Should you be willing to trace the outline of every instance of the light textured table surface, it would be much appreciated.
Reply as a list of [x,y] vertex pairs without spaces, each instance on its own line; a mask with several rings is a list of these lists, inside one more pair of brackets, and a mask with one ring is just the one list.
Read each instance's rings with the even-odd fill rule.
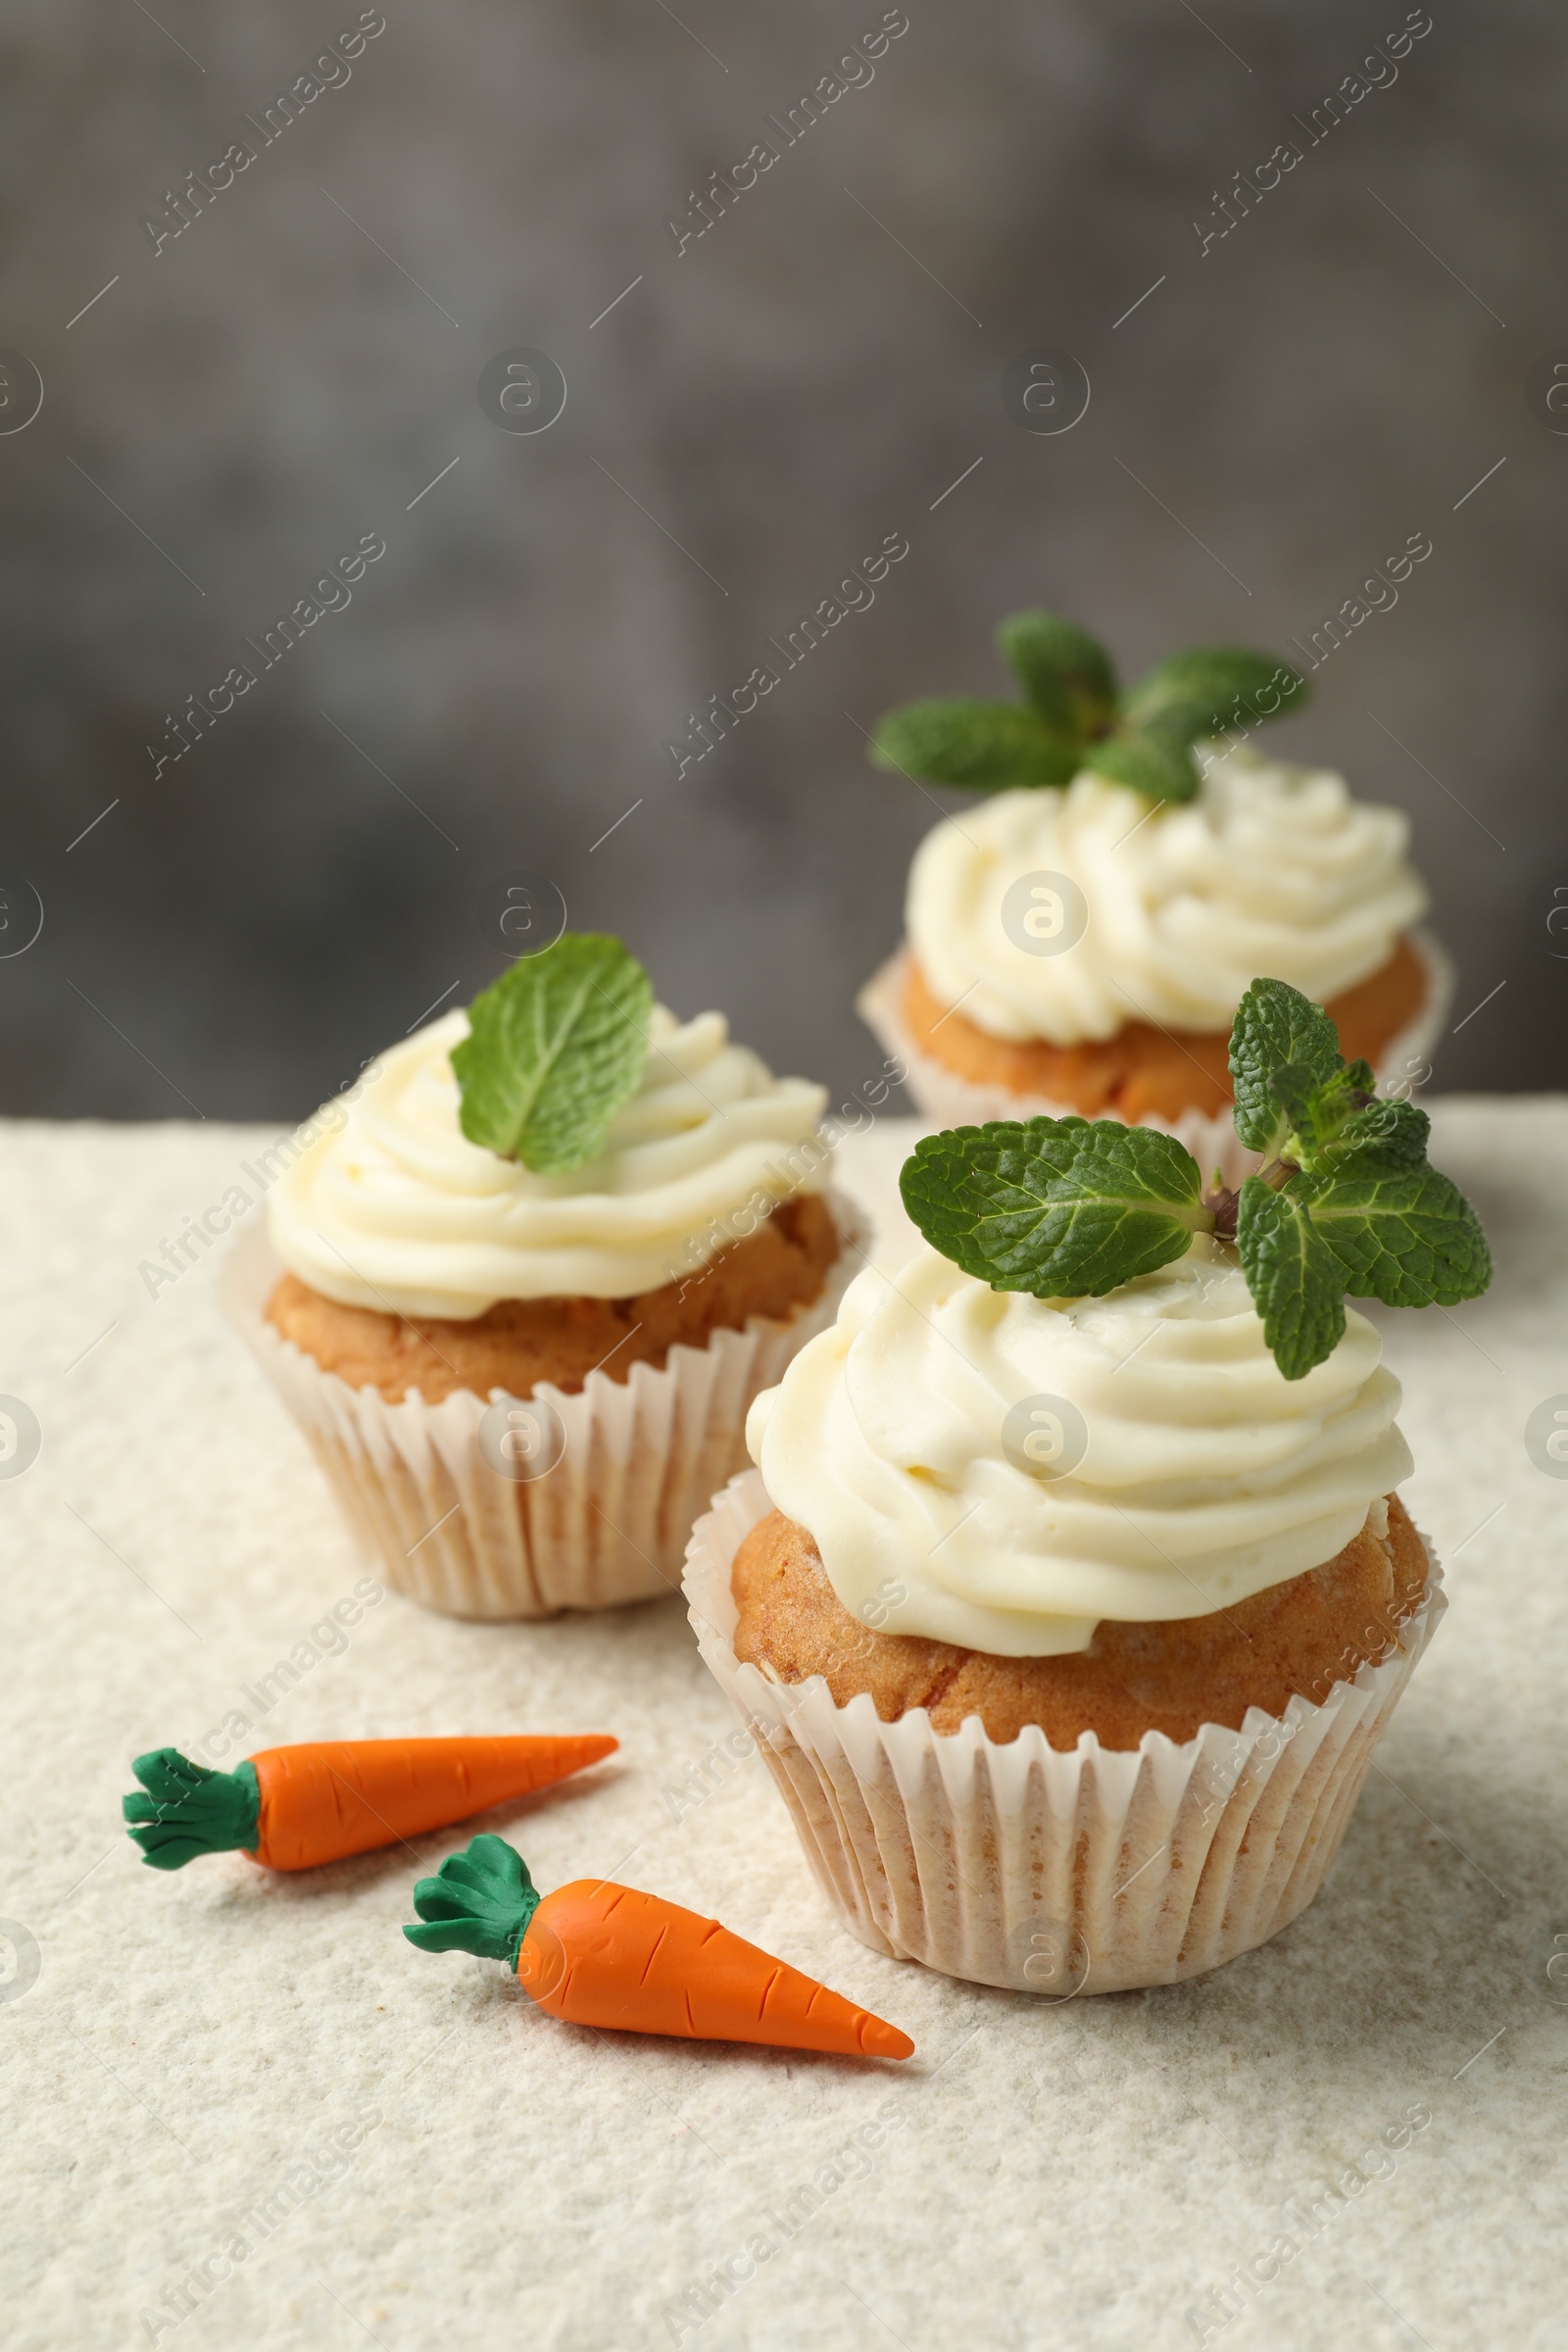
[[[1406,1496],[1446,1561],[1451,1610],[1397,1715],[1320,1900],[1271,1946],[1184,1987],[1046,2006],[877,1958],[843,1932],[808,1875],[782,1805],[755,1759],[676,1818],[665,1792],[733,1726],[675,1599],[604,1617],[494,1629],[438,1620],[389,1594],[264,1716],[244,1748],[310,1736],[606,1728],[624,1743],[613,1764],[496,1819],[547,1886],[583,1873],[618,1875],[707,1911],[908,2029],[919,2052],[906,2067],[593,2035],[543,2017],[494,1963],[417,1955],[399,1936],[416,1867],[401,1849],[288,1881],[228,1855],[170,1877],[144,1870],[117,1823],[131,1755],[218,1724],[363,1575],[303,1444],[215,1307],[211,1261],[148,1300],[136,1270],[183,1216],[218,1200],[263,1134],[250,1128],[13,1125],[0,1131],[0,1389],[31,1405],[44,1434],[37,1462],[0,1485],[5,1681],[0,1901],[17,1953],[2,1993],[7,2348],[443,2347],[631,2352],[636,2347],[1158,2347],[1194,2344],[1493,2352],[1561,2347],[1568,1987],[1547,1978],[1553,1934],[1568,1935],[1565,1848],[1568,1485],[1534,1466],[1523,1440],[1531,1409],[1568,1387],[1568,1102],[1441,1102],[1433,1152],[1477,1200],[1499,1261],[1494,1292],[1454,1314],[1384,1317],[1418,1469]],[[883,1207],[912,1128],[890,1122],[842,1148],[843,1180]],[[429,1869],[469,1832],[425,1840]]]

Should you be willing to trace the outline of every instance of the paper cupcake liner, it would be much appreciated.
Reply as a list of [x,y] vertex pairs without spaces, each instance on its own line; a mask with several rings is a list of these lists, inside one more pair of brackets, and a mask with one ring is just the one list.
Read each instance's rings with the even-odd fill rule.
[[757,1393],[776,1383],[804,1342],[832,1323],[866,1238],[861,1219],[841,1196],[827,1196],[845,1245],[816,1300],[786,1322],[754,1316],[743,1330],[717,1329],[705,1347],[673,1346],[662,1368],[638,1361],[620,1381],[596,1369],[576,1396],[543,1383],[532,1394],[556,1413],[565,1447],[549,1474],[525,1480],[501,1475],[480,1451],[480,1423],[501,1390],[487,1397],[460,1390],[434,1405],[415,1395],[393,1403],[325,1370],[264,1318],[267,1301],[283,1269],[263,1231],[245,1235],[221,1272],[223,1303],[313,1448],[363,1553],[398,1591],[428,1607],[471,1619],[540,1618],[564,1609],[600,1610],[677,1591],[687,1537],[711,1494],[745,1462],[744,1420]]
[[702,1656],[748,1725],[791,1813],[814,1876],[852,1933],[874,1949],[960,1978],[1056,1998],[1173,1983],[1208,1970],[1270,1939],[1311,1902],[1337,1850],[1378,1740],[1445,1606],[1435,1559],[1420,1605],[1401,1625],[1399,1649],[1336,1686],[1321,1704],[1296,1695],[1279,1718],[1251,1707],[1240,1733],[1209,1724],[1182,1745],[1152,1730],[1136,1751],[1108,1750],[1087,1732],[1071,1753],[1052,1749],[1038,1726],[999,1744],[970,1717],[956,1734],[936,1734],[924,1708],[884,1724],[868,1692],[837,1705],[821,1676],[786,1687],[735,1657],[731,1565],[740,1543],[771,1506],[756,1471],[735,1478],[694,1527],[684,1581]]
[[[906,1085],[920,1113],[937,1126],[982,1125],[992,1121],[1075,1115],[1071,1106],[1043,1096],[1015,1092],[999,1085],[977,1083],[953,1072],[914,1040],[902,1011],[910,952],[906,945],[882,966],[860,992],[856,1008],[884,1048],[907,1066]],[[1407,935],[1425,972],[1426,988],[1417,1015],[1389,1043],[1377,1064],[1379,1091],[1418,1092],[1427,1068],[1427,1058],[1443,1028],[1453,994],[1454,970],[1445,950],[1429,933],[1419,929]],[[1239,1144],[1229,1106],[1214,1114],[1189,1109],[1172,1122],[1151,1112],[1138,1122],[1174,1136],[1194,1154],[1205,1176],[1217,1166],[1231,1187],[1257,1167],[1257,1156]],[[1116,1117],[1114,1109],[1099,1115]]]

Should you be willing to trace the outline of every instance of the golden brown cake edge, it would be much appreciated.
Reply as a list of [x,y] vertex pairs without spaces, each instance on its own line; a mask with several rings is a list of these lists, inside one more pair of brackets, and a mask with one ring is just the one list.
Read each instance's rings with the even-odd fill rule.
[[[991,1036],[957,1008],[945,1007],[933,994],[911,950],[904,976],[902,1011],[915,1045],[953,1074],[968,1081],[1051,1101],[1086,1116],[1117,1116],[1133,1123],[1151,1114],[1173,1119],[1190,1109],[1216,1115],[1233,1100],[1228,1062],[1229,1033],[1168,1032],[1146,1022],[1130,1021],[1110,1039],[1062,1048],[1041,1041],[1009,1041]],[[1335,1021],[1345,1057],[1376,1062],[1413,1018],[1427,994],[1426,966],[1407,935],[1387,961],[1364,981],[1329,1001],[1326,1009]]]
[[1200,1616],[1143,1625],[1102,1621],[1087,1650],[1055,1658],[1006,1658],[862,1626],[839,1602],[809,1534],[774,1510],[737,1547],[730,1583],[739,1612],[734,1652],[787,1686],[821,1674],[837,1705],[868,1691],[883,1722],[924,1706],[937,1733],[953,1733],[977,1716],[990,1739],[1004,1744],[1037,1724],[1053,1747],[1070,1751],[1086,1730],[1109,1749],[1134,1749],[1149,1729],[1185,1742],[1206,1722],[1239,1730],[1250,1705],[1277,1717],[1296,1694],[1321,1704],[1335,1684],[1388,1653],[1426,1589],[1430,1567],[1424,1545],[1396,1494],[1388,1497],[1388,1538],[1363,1528],[1332,1561],[1229,1607]]
[[671,1346],[705,1347],[718,1329],[744,1330],[752,1316],[786,1322],[816,1300],[843,1245],[831,1208],[821,1194],[796,1194],[777,1205],[751,1235],[724,1248],[684,1280],[623,1298],[563,1298],[501,1301],[471,1320],[400,1315],[332,1301],[289,1272],[280,1277],[264,1309],[267,1322],[320,1366],[357,1390],[368,1386],[392,1403],[415,1392],[431,1404],[458,1391],[526,1396],[542,1382],[575,1395],[595,1367],[621,1381],[636,1361],[662,1368]]

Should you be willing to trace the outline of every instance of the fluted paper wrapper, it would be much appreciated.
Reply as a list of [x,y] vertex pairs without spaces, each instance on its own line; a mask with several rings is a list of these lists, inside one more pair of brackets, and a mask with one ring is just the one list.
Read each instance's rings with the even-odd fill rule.
[[[1057,1118],[1083,1114],[1045,1096],[1017,1093],[999,1085],[977,1083],[952,1071],[915,1041],[903,1011],[910,951],[905,946],[877,971],[858,996],[856,1008],[886,1050],[906,1064],[906,1086],[919,1112],[935,1126],[945,1128],[1043,1116]],[[1419,929],[1407,935],[1423,966],[1427,988],[1415,1017],[1384,1050],[1375,1068],[1380,1091],[1415,1091],[1420,1072],[1442,1030],[1453,994],[1453,968],[1446,952],[1431,935]],[[1257,1168],[1259,1158],[1239,1143],[1229,1104],[1216,1114],[1191,1109],[1172,1122],[1151,1112],[1138,1122],[1175,1136],[1192,1153],[1206,1177],[1216,1166],[1231,1187]],[[1097,1115],[1116,1118],[1113,1108]]]
[[1400,1626],[1401,1648],[1334,1688],[1321,1705],[1295,1696],[1280,1718],[1250,1708],[1241,1733],[1208,1724],[1182,1745],[1150,1731],[1135,1751],[1106,1750],[1087,1732],[1071,1753],[1052,1749],[1038,1726],[998,1744],[973,1717],[956,1734],[936,1734],[924,1708],[884,1724],[868,1692],[839,1706],[821,1677],[785,1687],[735,1656],[731,1566],[742,1540],[772,1505],[755,1470],[734,1479],[693,1529],[684,1582],[702,1655],[747,1723],[791,1813],[813,1874],[851,1931],[873,1949],[960,1978],[1054,1998],[1177,1983],[1265,1943],[1312,1901],[1339,1845],[1379,1738],[1445,1605],[1435,1560],[1421,1604]]
[[515,1481],[494,1470],[479,1448],[479,1425],[494,1398],[462,1390],[431,1405],[415,1394],[395,1403],[327,1372],[265,1319],[265,1305],[283,1270],[264,1232],[246,1234],[222,1271],[223,1303],[309,1442],[363,1553],[399,1592],[435,1610],[475,1619],[540,1618],[565,1609],[602,1610],[676,1592],[691,1525],[713,1492],[746,1461],[745,1418],[756,1394],[777,1383],[795,1351],[833,1321],[865,1237],[859,1216],[841,1196],[828,1196],[845,1246],[816,1300],[786,1322],[754,1316],[744,1330],[716,1330],[706,1347],[673,1346],[662,1368],[638,1361],[621,1381],[595,1370],[575,1396],[543,1383],[532,1393],[560,1416],[565,1450],[547,1476]]

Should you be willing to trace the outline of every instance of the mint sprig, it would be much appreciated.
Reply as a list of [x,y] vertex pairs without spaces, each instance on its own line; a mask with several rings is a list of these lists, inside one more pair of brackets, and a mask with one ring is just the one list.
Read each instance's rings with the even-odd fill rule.
[[1101,1295],[1186,1253],[1195,1233],[1213,1221],[1200,1200],[1200,1174],[1191,1154],[1171,1137],[1107,1121],[1041,1118],[953,1130],[921,1141],[900,1179],[906,1210],[928,1240],[955,1263],[1000,1290],[1024,1290],[1043,1296]]
[[565,1173],[602,1153],[614,1112],[638,1090],[646,1060],[648,1025],[654,1003],[649,975],[619,941],[606,935],[565,933],[549,949],[516,963],[468,1006],[469,1033],[450,1056],[461,1091],[460,1125],[466,1138],[538,1173]]
[[915,702],[881,721],[870,755],[876,764],[944,783],[983,791],[998,791],[1017,786],[1046,787],[1069,784],[1081,764],[1076,740],[1048,726],[1026,706],[970,700]]
[[1303,1170],[1292,1183],[1292,1191],[1339,1264],[1345,1290],[1394,1306],[1451,1305],[1486,1289],[1491,1277],[1490,1254],[1477,1217],[1452,1181],[1427,1165],[1393,1162],[1375,1148],[1343,1153],[1320,1171]]
[[1292,1130],[1292,1100],[1302,1109],[1343,1067],[1336,1025],[1324,1009],[1298,992],[1279,983],[1255,982],[1243,999],[1233,1022],[1229,1052],[1234,1100],[1233,1119],[1238,1137],[1250,1149],[1273,1156]]
[[1242,1185],[1237,1204],[1235,1243],[1252,1300],[1263,1323],[1265,1342],[1288,1381],[1298,1379],[1330,1355],[1346,1331],[1345,1281],[1337,1258],[1316,1228],[1303,1200],[1286,1190],[1276,1190],[1258,1177],[1250,1177]]
[[1347,1296],[1401,1306],[1451,1305],[1486,1291],[1493,1269],[1479,1220],[1455,1185],[1427,1163],[1428,1115],[1407,1102],[1377,1099],[1368,1063],[1344,1061],[1330,1016],[1282,981],[1255,979],[1238,1010],[1230,1042],[1237,1133],[1265,1162],[1239,1190],[1202,1195],[1200,1165],[1178,1142],[1156,1130],[1069,1116],[957,1129],[922,1140],[901,1173],[901,1191],[908,1215],[933,1248],[993,1288],[1054,1298],[1104,1294],[1184,1255],[1198,1232],[1235,1249],[1271,1352],[1287,1380],[1298,1380],[1328,1357],[1345,1333]]
[[1200,780],[1192,746],[1234,725],[1251,726],[1304,703],[1309,689],[1294,667],[1249,648],[1196,648],[1168,658],[1121,696],[1108,653],[1075,622],[1035,610],[1009,616],[997,631],[1002,652],[1025,691],[1022,704],[968,699],[916,702],[886,714],[875,731],[870,756],[876,765],[941,783],[985,791],[1063,785],[1087,767],[1156,802],[1183,802],[1196,796]]
[[1116,718],[1117,689],[1113,665],[1105,648],[1073,621],[1039,611],[1026,611],[1002,621],[997,633],[1001,651],[1023,686],[1031,712],[1063,736],[1079,742],[1094,739],[1108,730]]

